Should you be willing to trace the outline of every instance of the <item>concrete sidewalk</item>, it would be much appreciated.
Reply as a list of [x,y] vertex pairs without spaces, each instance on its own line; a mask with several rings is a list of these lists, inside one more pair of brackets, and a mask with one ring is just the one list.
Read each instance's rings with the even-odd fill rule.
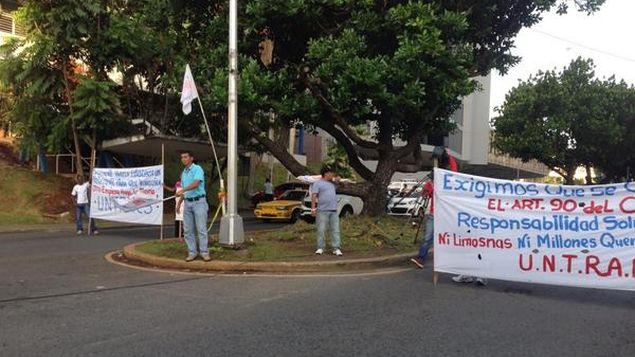
[[[29,232],[75,232],[75,223],[64,222],[64,223],[37,224],[25,225],[14,225],[0,226],[0,234],[20,233]],[[150,225],[144,225],[128,223],[107,221],[103,220],[96,220],[97,225],[99,230],[106,229],[136,228],[143,227],[150,227]],[[239,213],[245,222],[257,221],[251,210],[240,210]],[[164,227],[170,227],[174,226],[174,214],[165,214],[163,221]],[[220,223],[220,215],[215,224],[215,225]],[[213,216],[213,212],[210,211],[210,221]],[[88,223],[85,219],[84,222],[84,226],[87,227]]]

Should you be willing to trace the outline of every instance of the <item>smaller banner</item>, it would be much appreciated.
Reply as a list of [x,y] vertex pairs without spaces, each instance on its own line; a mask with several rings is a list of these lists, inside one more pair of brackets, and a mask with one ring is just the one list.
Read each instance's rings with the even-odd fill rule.
[[94,169],[92,177],[91,194],[91,202],[90,217],[95,218],[120,222],[161,225],[163,216],[163,165],[145,167],[114,169]]
[[523,282],[610,289],[635,290],[635,182],[582,186],[552,185],[492,179],[436,169],[434,179],[434,266],[436,271]]

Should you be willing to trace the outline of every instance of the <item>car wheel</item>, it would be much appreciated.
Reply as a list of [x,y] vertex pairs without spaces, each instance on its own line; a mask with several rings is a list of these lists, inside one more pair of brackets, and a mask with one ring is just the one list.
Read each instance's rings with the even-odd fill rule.
[[348,206],[344,206],[346,207],[343,207],[341,212],[340,213],[340,218],[343,218],[351,216],[354,213],[352,207]]
[[290,220],[291,223],[295,223],[296,222],[300,219],[301,213],[299,209],[297,209],[292,212],[292,214]]

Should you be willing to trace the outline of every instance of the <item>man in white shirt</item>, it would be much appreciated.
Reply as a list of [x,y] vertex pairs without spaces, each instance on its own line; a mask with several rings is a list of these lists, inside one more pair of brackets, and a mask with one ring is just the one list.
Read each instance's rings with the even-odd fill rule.
[[268,177],[264,185],[264,199],[266,202],[273,201],[274,197],[274,193],[273,186],[270,179]]
[[80,235],[83,233],[82,221],[81,217],[83,212],[88,217],[91,223],[90,226],[89,235],[91,233],[95,235],[99,233],[95,224],[95,220],[90,220],[89,207],[89,194],[90,182],[84,182],[84,178],[81,176],[77,176],[76,181],[76,185],[73,187],[71,195],[73,196],[76,204],[76,224],[77,234]]

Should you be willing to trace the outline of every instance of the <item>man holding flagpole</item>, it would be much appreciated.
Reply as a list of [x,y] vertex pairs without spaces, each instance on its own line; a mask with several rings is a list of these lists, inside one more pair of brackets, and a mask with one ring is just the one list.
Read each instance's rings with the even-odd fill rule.
[[[195,260],[199,252],[204,261],[211,261],[208,248],[208,234],[207,230],[208,206],[204,187],[205,185],[204,173],[202,168],[193,162],[194,158],[191,152],[184,150],[181,154],[181,160],[184,166],[184,169],[181,175],[181,182],[182,188],[176,191],[176,197],[184,197],[185,202],[184,211],[184,233],[185,239],[188,249],[188,255],[185,260],[188,262]],[[199,244],[197,249],[196,235],[198,235]]]

